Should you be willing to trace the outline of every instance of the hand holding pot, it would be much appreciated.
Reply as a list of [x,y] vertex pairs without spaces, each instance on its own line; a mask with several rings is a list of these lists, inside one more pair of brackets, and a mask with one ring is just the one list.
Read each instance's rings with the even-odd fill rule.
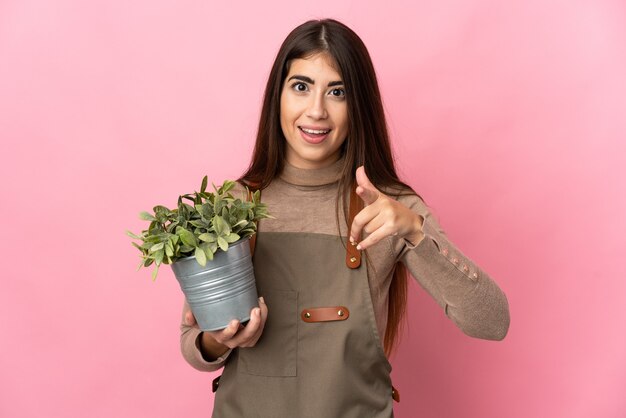
[[[200,344],[200,349],[204,357],[208,359],[216,359],[225,353],[230,349],[237,347],[253,347],[256,343],[262,334],[268,313],[268,308],[264,301],[263,297],[259,297],[259,306],[252,309],[249,322],[244,326],[237,320],[232,320],[225,329],[214,331],[205,331],[201,333]],[[190,310],[185,312],[185,322],[190,326],[197,326],[194,314]]]

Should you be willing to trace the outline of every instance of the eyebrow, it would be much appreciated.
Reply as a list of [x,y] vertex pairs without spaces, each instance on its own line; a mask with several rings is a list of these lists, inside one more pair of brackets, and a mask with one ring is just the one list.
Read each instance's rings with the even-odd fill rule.
[[[300,75],[292,75],[287,81],[294,79],[309,83],[314,85],[315,81],[309,77]],[[344,85],[343,81],[339,80],[340,81],[332,81],[328,83],[328,87],[339,86],[340,86]]]

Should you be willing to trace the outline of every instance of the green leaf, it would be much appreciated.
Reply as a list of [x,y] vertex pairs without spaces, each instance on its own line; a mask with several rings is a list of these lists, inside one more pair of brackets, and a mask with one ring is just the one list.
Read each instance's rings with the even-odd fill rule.
[[211,233],[204,233],[198,236],[198,237],[201,241],[208,242],[215,242],[217,238],[215,234]]
[[208,184],[208,177],[205,175],[202,181],[201,185],[200,192],[203,193],[205,192]]
[[219,192],[222,194],[224,194],[228,192],[234,188],[236,183],[235,182],[230,180],[225,180]]
[[158,205],[154,207],[153,210],[155,214],[166,214],[166,215],[170,213],[170,211],[167,207],[160,205]]
[[224,221],[221,217],[221,216],[216,215],[218,216],[214,216],[212,220],[213,228],[218,235],[222,235],[223,234],[224,226]]
[[178,227],[176,233],[180,238],[182,242],[183,243],[188,246],[195,247],[197,243],[195,236],[189,231],[181,227]]
[[156,265],[158,266],[162,263],[164,255],[164,251],[162,250],[160,250],[154,253],[155,261]]
[[127,229],[126,233],[128,236],[134,239],[142,239],[142,237],[138,236],[130,231],[128,230]]
[[194,249],[194,247],[192,246],[191,246],[184,245],[180,246],[180,252],[183,254],[189,255]]
[[256,231],[255,229],[251,228],[247,228],[243,230],[238,233],[243,237],[245,237],[253,235]]
[[147,237],[145,238],[145,242],[154,244],[159,242],[160,240],[159,236],[157,235],[160,234],[156,231],[153,231],[153,233]]
[[244,219],[243,219],[234,224],[232,228],[234,229],[238,227],[242,227],[247,225],[248,223],[248,221]]
[[193,194],[185,194],[180,196],[182,202],[182,198],[183,199],[191,200],[189,201],[195,202],[195,198]]
[[226,202],[222,200],[219,196],[216,196],[214,202],[214,212],[217,214],[221,214],[222,210],[222,209],[226,204]]
[[151,252],[155,252],[164,248],[164,244],[163,241],[152,246],[149,250]]
[[157,219],[152,215],[149,213],[145,211],[144,211],[139,214],[140,219],[149,221],[153,221]]
[[222,236],[218,236],[217,239],[217,243],[222,251],[227,251],[228,247],[228,243]]
[[204,218],[209,219],[213,217],[214,213],[213,205],[209,202],[202,204],[201,207],[200,213]]
[[148,230],[149,234],[155,235],[160,233],[163,232],[163,228],[161,224],[156,220],[155,220],[151,222],[149,227]]
[[190,224],[198,228],[203,228],[208,229],[209,227],[209,223],[201,220],[192,220],[194,221],[190,221]]
[[197,261],[201,266],[205,266],[207,261],[207,258],[205,252],[200,247],[196,247],[195,250],[195,257]]
[[211,244],[207,243],[202,243],[200,246],[205,253],[207,260],[213,260],[214,258],[214,251],[211,250]]
[[156,278],[159,270],[159,266],[157,265],[152,272],[152,280],[154,281]]
[[174,255],[174,248],[170,240],[165,245],[165,254],[169,257],[173,257]]
[[228,224],[222,216],[217,215],[215,216],[214,216],[212,220],[214,229],[217,234],[223,236],[227,236],[231,231],[230,225]]
[[240,236],[239,235],[235,233],[232,233],[225,237],[226,242],[229,243],[233,243],[239,240],[240,238]]
[[169,224],[166,229],[166,230],[168,233],[172,233],[179,224],[180,223],[176,220],[175,220]]

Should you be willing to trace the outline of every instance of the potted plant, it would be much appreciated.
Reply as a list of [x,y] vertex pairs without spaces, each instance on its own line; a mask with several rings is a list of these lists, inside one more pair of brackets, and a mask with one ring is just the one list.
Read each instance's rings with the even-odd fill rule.
[[260,202],[260,192],[250,193],[246,186],[243,198],[237,198],[230,194],[236,183],[227,179],[220,188],[213,185],[214,192],[207,192],[207,176],[202,181],[200,191],[179,196],[177,208],[171,210],[161,205],[153,207],[153,213],[141,212],[140,218],[150,222],[149,227],[139,235],[126,231],[130,237],[141,241],[132,243],[141,253],[142,260],[138,268],[155,265],[152,275],[154,281],[162,264],[170,264],[200,328],[206,332],[225,328],[232,318],[243,322],[248,321],[251,309],[258,304],[249,244],[249,239],[257,230],[256,222],[264,218],[270,218],[266,205]]

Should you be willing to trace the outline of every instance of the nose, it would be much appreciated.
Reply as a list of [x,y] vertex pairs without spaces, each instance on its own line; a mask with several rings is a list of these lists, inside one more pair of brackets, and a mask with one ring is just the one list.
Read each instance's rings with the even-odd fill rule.
[[328,114],[326,109],[326,105],[323,94],[316,94],[310,96],[310,101],[309,105],[307,109],[307,116],[313,119],[318,120],[327,118]]

